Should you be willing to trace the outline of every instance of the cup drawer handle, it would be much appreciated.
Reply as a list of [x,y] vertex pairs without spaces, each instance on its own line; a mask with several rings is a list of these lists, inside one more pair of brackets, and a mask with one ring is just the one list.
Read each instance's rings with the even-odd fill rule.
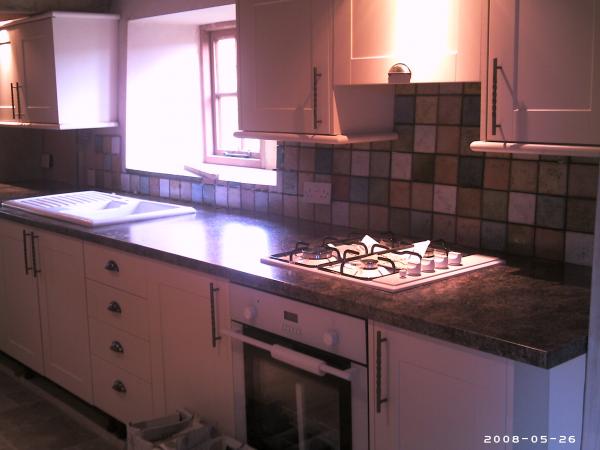
[[105,270],[112,272],[119,272],[119,267],[117,263],[113,260],[109,260],[106,264],[105,266]]
[[123,354],[124,352],[124,348],[120,342],[115,340],[114,342],[113,340],[110,346],[110,350],[116,353]]
[[127,391],[125,384],[120,380],[119,381],[118,379],[113,382],[112,389],[117,392],[125,394]]

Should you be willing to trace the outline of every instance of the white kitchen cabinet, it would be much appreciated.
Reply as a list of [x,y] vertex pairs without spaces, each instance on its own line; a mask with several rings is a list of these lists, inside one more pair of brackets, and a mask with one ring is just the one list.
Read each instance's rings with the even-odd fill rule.
[[393,87],[388,85],[352,86],[341,86],[334,88],[334,63],[335,45],[334,36],[335,0],[241,0],[237,3],[239,104],[239,120],[241,132],[238,136],[270,139],[311,140],[315,142],[344,143],[368,140],[393,140]]
[[[580,442],[585,371],[585,356],[581,356],[551,369],[543,369],[474,350],[386,325],[371,322],[369,328],[371,395],[371,449],[376,450],[409,449],[413,450],[442,448],[448,450],[499,448],[540,449],[562,448],[565,444],[559,444],[560,436]],[[515,445],[513,436],[527,438]],[[538,442],[531,441],[532,436],[538,436]],[[508,444],[503,444],[503,439],[510,439]],[[546,436],[546,443],[542,442],[541,436]]]
[[0,31],[0,122],[15,123],[19,121],[17,104],[17,87],[16,83],[18,79],[16,71],[16,59],[15,46],[10,44],[16,40],[15,31],[11,30],[5,29]]
[[2,291],[0,298],[2,302],[2,333],[0,343],[2,350],[37,372],[42,374],[88,402],[92,399],[91,373],[86,300],[83,273],[83,248],[82,241],[0,220],[0,239]]
[[153,359],[161,359],[162,371],[156,378],[163,377],[166,413],[171,413],[178,409],[185,408],[196,413],[200,419],[216,426],[222,432],[233,436],[234,428],[232,361],[229,338],[220,334],[220,329],[229,327],[228,300],[228,285],[226,281],[181,268],[154,262],[149,273],[149,299],[152,305],[152,329],[159,329],[158,339],[153,344]]
[[334,84],[387,83],[388,70],[396,63],[405,63],[412,72],[411,83],[436,82],[463,82],[480,80],[482,29],[485,5],[483,0],[335,0],[335,70]]
[[[513,145],[514,150],[561,153],[561,148],[551,146],[560,143],[564,154],[573,153],[572,146],[600,146],[600,32],[600,8],[596,0],[522,0],[490,0],[489,29],[489,45],[486,83],[482,85],[484,119],[481,136],[489,143],[487,148],[505,150],[492,142],[527,144],[523,146]],[[487,150],[485,145],[476,145],[476,149]],[[579,148],[581,154],[593,149]]]
[[[2,51],[12,55],[6,76],[1,78],[3,92],[0,105],[3,109],[2,120],[12,118],[12,109],[16,110],[17,122],[26,126],[55,129],[90,128],[116,126],[117,108],[116,104],[118,15],[54,12],[10,22],[2,30],[8,31],[11,43],[3,45]],[[14,87],[13,95],[9,97],[6,92],[11,83]]]

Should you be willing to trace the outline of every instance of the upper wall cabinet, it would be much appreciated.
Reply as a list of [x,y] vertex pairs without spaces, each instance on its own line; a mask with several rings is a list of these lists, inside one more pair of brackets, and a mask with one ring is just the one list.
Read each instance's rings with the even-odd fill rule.
[[600,153],[600,43],[600,3],[595,0],[490,0],[489,29],[489,56],[486,69],[487,75],[482,91],[483,99],[482,137],[488,142],[473,143],[474,150],[593,155]]
[[0,54],[2,61],[0,72],[0,124],[28,126],[37,128],[60,129],[91,128],[116,126],[117,114],[116,94],[117,84],[117,66],[118,16],[102,14],[52,12],[47,14],[16,20],[0,29]]
[[484,5],[482,0],[335,0],[335,61],[336,71],[334,80],[336,84],[387,83],[387,73],[393,64],[402,63],[408,66],[412,73],[411,82],[463,82],[480,80],[481,43]]

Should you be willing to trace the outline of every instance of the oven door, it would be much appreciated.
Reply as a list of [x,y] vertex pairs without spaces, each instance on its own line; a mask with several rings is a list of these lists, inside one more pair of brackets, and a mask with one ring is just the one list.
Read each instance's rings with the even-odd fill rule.
[[232,337],[234,360],[234,387],[236,402],[236,435],[254,448],[265,450],[307,450],[368,449],[368,388],[366,367],[343,358],[255,328],[233,322],[231,331],[226,332]]

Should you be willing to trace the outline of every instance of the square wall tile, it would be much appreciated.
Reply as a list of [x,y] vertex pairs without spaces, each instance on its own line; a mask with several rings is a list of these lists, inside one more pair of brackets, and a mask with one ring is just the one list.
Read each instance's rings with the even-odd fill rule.
[[333,174],[348,175],[351,173],[351,158],[352,154],[350,150],[336,149],[333,153],[333,163],[332,172]]
[[437,137],[436,152],[446,154],[458,154],[460,145],[460,127],[456,126],[437,126]]
[[283,170],[291,171],[292,170],[298,170],[299,154],[299,147],[286,145],[283,150]]
[[342,226],[350,226],[350,203],[347,202],[333,201],[331,205],[332,213],[332,224]]
[[283,194],[283,216],[291,218],[298,218],[298,197],[294,195],[289,195]]
[[588,233],[594,233],[596,206],[596,202],[593,200],[569,198],[567,202],[567,222],[566,226],[567,230],[572,231]]
[[392,208],[390,210],[390,231],[395,234],[399,236],[410,236],[410,210],[406,209]]
[[534,194],[519,193],[515,192],[510,192],[509,197],[508,217],[508,221],[513,223],[533,225],[535,221],[536,197]]
[[332,174],[333,158],[333,150],[330,148],[317,148],[315,151],[315,172],[322,174]]
[[159,193],[160,197],[165,198],[169,198],[169,195],[170,183],[168,179],[161,179],[163,178],[159,179]]
[[505,221],[508,217],[508,192],[494,191],[483,190],[483,198],[481,204],[481,218],[492,220]]
[[370,205],[369,208],[369,225],[367,229],[381,232],[385,232],[389,231],[389,210],[387,207]]
[[414,152],[425,153],[434,153],[436,144],[436,125],[415,125]]
[[373,177],[386,178],[386,179],[390,177],[390,166],[391,156],[390,152],[382,152],[376,151],[370,153],[370,176]]
[[509,189],[510,175],[510,160],[491,158],[485,158],[485,164],[484,181],[483,185],[486,189],[507,190]]
[[300,196],[298,206],[299,218],[305,220],[314,221],[315,214],[314,211],[314,206],[313,204],[304,202]]
[[406,180],[410,180],[412,175],[412,154],[408,153],[391,153],[391,178],[394,179]]
[[241,206],[244,211],[254,211],[255,195],[255,194],[254,190],[250,189],[242,189],[241,192]]
[[149,195],[150,193],[150,178],[146,176],[140,176],[140,193],[144,195]]
[[311,181],[309,182],[315,181],[315,177],[313,173],[307,172],[298,172],[298,192],[299,194],[303,194],[304,190],[304,185],[306,181]]
[[169,198],[175,200],[179,200],[181,196],[181,194],[180,181],[171,179],[169,185]]
[[319,223],[330,224],[332,219],[331,210],[331,205],[326,205],[314,204],[315,216],[315,221]]
[[569,263],[588,266],[592,266],[593,256],[593,249],[594,235],[592,234],[579,233],[567,231],[565,238],[565,261]]
[[410,187],[410,183],[406,181],[390,181],[390,196],[389,198],[390,202],[390,206],[397,208],[410,208],[410,198],[411,192]]
[[298,170],[306,172],[315,172],[315,148],[309,147],[301,147],[299,150],[299,155]]
[[564,197],[560,197],[540,195],[537,197],[536,220],[535,222],[537,226],[548,228],[563,229],[565,224],[565,211],[566,203]]
[[567,164],[559,162],[539,162],[538,192],[543,194],[564,195],[567,191],[567,171],[568,167]]
[[192,197],[192,183],[188,181],[182,181],[180,185],[180,190],[181,200],[186,201],[191,201]]
[[538,163],[531,161],[523,161],[513,160],[511,164],[510,185],[511,191],[530,192],[536,192],[538,177]]
[[450,156],[436,155],[435,160],[434,182],[442,184],[456,185],[458,180],[458,157],[454,156]]
[[342,175],[334,175],[332,178],[332,199],[339,201],[348,201],[350,197],[350,177]]
[[215,185],[211,184],[204,184],[202,190],[202,203],[206,204],[207,205],[214,206],[216,201],[216,194]]
[[[168,183],[162,183],[162,186],[161,184],[161,180],[157,177],[149,177],[149,195],[153,197],[157,197],[161,196],[161,191],[166,190],[165,192],[168,192]],[[164,180],[167,181],[169,180]]]
[[415,123],[420,124],[434,124],[437,119],[437,112],[438,96],[416,96],[416,106]]
[[440,89],[440,87],[439,83],[417,83],[416,85],[417,91],[416,89],[417,94],[424,94],[429,95],[438,94]]
[[412,95],[416,94],[416,84],[399,84],[395,85],[395,95]]
[[407,124],[414,123],[415,119],[415,96],[410,96],[398,95],[395,97],[394,114],[394,122],[400,124]]
[[552,230],[541,228],[537,228],[535,234],[535,257],[559,261],[563,261],[564,256],[565,233],[561,230]]
[[192,198],[192,202],[198,203],[202,203],[203,193],[203,185],[199,183],[192,183],[192,194],[191,192]]
[[427,212],[411,211],[410,220],[411,218],[411,231],[410,235],[417,238],[425,238],[429,239],[432,235],[432,222],[433,218],[432,213]]
[[284,194],[298,195],[298,172],[294,171],[282,171],[283,181],[283,185],[282,189]]
[[468,83],[464,83],[464,93],[467,94],[480,95],[481,93],[481,83],[479,82],[472,82]]
[[464,126],[461,127],[460,144],[460,155],[473,156],[484,157],[486,154],[471,151],[470,146],[472,142],[480,140],[480,127],[471,127]]
[[456,227],[456,241],[458,244],[473,248],[480,248],[480,237],[481,221],[477,219],[473,219],[458,217]]
[[427,211],[431,211],[433,208],[433,185],[424,183],[412,183],[411,190],[411,208],[414,210]]
[[481,187],[483,180],[483,165],[484,161],[482,158],[470,157],[461,157],[459,164],[459,177],[458,182],[461,187]]
[[227,191],[228,203],[228,207],[232,209],[240,209],[241,207],[241,189],[238,185],[238,187],[233,187],[229,186]]
[[226,208],[228,207],[228,189],[226,185],[221,185],[219,184],[215,186],[215,202],[216,206]]
[[121,173],[120,175],[121,181],[121,190],[125,192],[130,192],[130,175],[125,173]]
[[434,187],[433,211],[448,214],[455,214],[456,212],[457,186],[440,185],[436,184]]
[[279,193],[273,192],[268,192],[268,213],[272,215],[281,216],[283,213],[283,195]]
[[528,256],[533,255],[534,249],[534,227],[523,225],[508,224],[508,229],[507,248],[510,253],[519,255]]
[[459,125],[461,121],[461,116],[462,96],[458,95],[445,95],[439,97],[438,106],[438,124],[453,125]]
[[353,202],[367,203],[369,199],[369,179],[365,177],[350,177],[350,201]]
[[392,142],[391,150],[394,151],[408,152],[412,152],[414,148],[414,125],[396,125],[394,129],[398,135],[398,139]]
[[507,227],[505,223],[485,221],[482,221],[481,226],[481,245],[483,249],[499,251],[504,251],[506,247],[507,231]]
[[412,180],[420,182],[433,182],[434,178],[435,162],[435,156],[427,154],[413,154],[412,169]]
[[[130,179],[130,186],[131,192],[136,194],[140,193],[140,177],[139,175],[131,174]],[[183,199],[186,200],[190,200],[188,199]],[[191,191],[191,186],[190,189]]]
[[569,196],[589,198],[596,198],[597,185],[598,181],[598,165],[591,165],[571,164],[569,170],[568,193]]
[[457,197],[457,213],[459,216],[477,218],[481,217],[482,190],[475,188],[458,188]]
[[433,233],[432,235],[434,239],[442,239],[449,243],[454,243],[456,240],[456,217],[451,215],[441,214],[433,214]]
[[366,151],[352,151],[352,161],[351,174],[357,176],[368,176],[370,168],[370,153]]
[[463,83],[457,82],[453,83],[440,83],[439,90],[440,94],[462,94],[463,90]]
[[364,204],[352,203],[350,205],[350,227],[361,230],[367,230],[368,226],[368,206]]
[[387,206],[389,203],[389,180],[385,179],[375,178],[369,178],[369,203],[372,205],[378,205]]
[[462,124],[466,126],[479,126],[480,122],[480,117],[481,99],[479,95],[475,96],[467,95],[462,98]]

